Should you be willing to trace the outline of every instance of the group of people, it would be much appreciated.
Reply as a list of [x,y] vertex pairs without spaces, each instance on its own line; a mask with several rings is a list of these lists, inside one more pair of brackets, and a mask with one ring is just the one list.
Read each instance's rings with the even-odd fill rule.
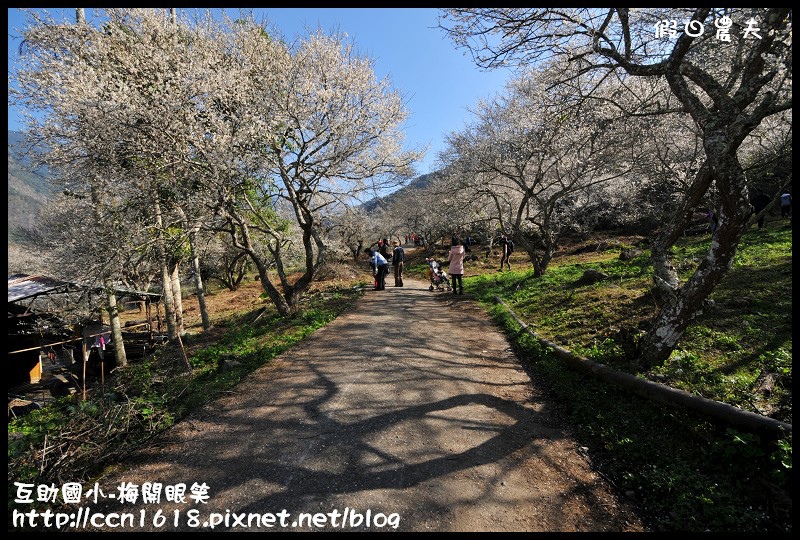
[[413,243],[414,246],[418,246],[422,245],[422,237],[419,235],[415,233],[410,233],[405,235],[405,244]]
[[[764,211],[772,202],[772,196],[759,189],[754,192],[750,197],[751,215],[758,215],[757,224],[758,229],[763,229],[765,223],[766,213]],[[781,218],[785,219],[787,218],[791,219],[792,195],[787,191],[783,191],[780,197]],[[709,209],[705,214],[705,218],[709,223],[709,231],[713,234],[719,227],[719,216],[713,209]]]
[[[766,214],[762,213],[772,201],[772,197],[761,190],[757,190],[755,194],[751,198],[752,214],[761,214],[757,222],[759,230],[763,228]],[[781,219],[791,218],[792,196],[787,189],[780,194],[780,199]]]
[[[395,287],[403,287],[403,271],[405,260],[405,254],[403,248],[398,241],[394,241],[390,249],[388,239],[384,238],[377,243],[379,249],[373,250],[370,246],[363,251],[370,256],[370,263],[375,279],[375,290],[384,290],[386,277],[390,262],[394,270]],[[463,294],[463,285],[464,261],[467,253],[474,242],[471,236],[467,235],[463,243],[456,235],[452,237],[450,250],[448,254],[449,274],[453,280],[452,285],[453,294]],[[506,234],[502,234],[499,243],[501,249],[500,272],[505,267],[511,271],[510,257],[514,250],[514,243]],[[761,213],[771,201],[771,197],[759,190],[751,199],[753,214]],[[780,197],[781,218],[791,218],[792,196],[788,191],[784,191]],[[715,210],[709,209],[705,216],[709,223],[709,228],[712,233],[719,227],[719,218]],[[415,233],[405,235],[406,244],[413,242],[415,246],[421,244],[421,237]],[[764,224],[763,214],[758,220],[758,229],[762,228]]]
[[[370,256],[370,264],[374,278],[374,290],[385,290],[385,283],[390,263],[394,270],[395,287],[403,287],[403,273],[405,261],[405,251],[398,241],[393,241],[390,249],[388,238],[382,238],[377,243],[377,250],[370,247],[365,248],[364,252]],[[474,241],[471,236],[467,235],[463,243],[456,235],[451,238],[451,246],[448,256],[448,273],[452,279],[452,286],[453,294],[463,294],[463,285],[464,263],[466,255]],[[513,241],[503,233],[500,240],[501,252],[500,272],[505,265],[510,271],[511,267],[509,260],[514,248]],[[412,234],[406,236],[406,241],[416,241],[419,236]]]
[[392,242],[392,248],[390,248],[388,239],[384,238],[378,241],[378,249],[365,248],[364,252],[371,256],[370,263],[375,280],[374,286],[374,290],[385,290],[385,282],[390,260],[394,270],[395,287],[403,287],[403,271],[405,260],[405,255],[403,247],[396,241]]

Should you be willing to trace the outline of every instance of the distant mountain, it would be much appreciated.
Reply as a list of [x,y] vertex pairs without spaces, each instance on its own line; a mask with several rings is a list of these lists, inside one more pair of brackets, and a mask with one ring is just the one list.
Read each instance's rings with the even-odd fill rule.
[[437,172],[425,174],[412,180],[409,184],[386,196],[382,197],[377,197],[366,202],[362,206],[367,212],[371,212],[380,206],[387,205],[396,197],[401,194],[406,192],[425,188],[432,182],[437,174]]
[[8,233],[10,241],[14,229],[20,226],[27,227],[33,226],[39,209],[53,194],[53,189],[48,180],[46,168],[34,168],[31,159],[23,152],[24,134],[16,131],[8,131]]

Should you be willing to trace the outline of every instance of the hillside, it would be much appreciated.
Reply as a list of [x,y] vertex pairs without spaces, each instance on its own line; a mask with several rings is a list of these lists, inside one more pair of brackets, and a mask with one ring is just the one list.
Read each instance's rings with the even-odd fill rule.
[[24,136],[21,132],[8,131],[8,215],[9,241],[12,237],[13,231],[18,226],[29,227],[34,225],[38,210],[52,194],[52,188],[48,182],[46,169],[34,169],[29,158],[24,153],[22,147]]
[[[638,369],[631,362],[636,340],[648,327],[659,306],[651,294],[652,271],[646,239],[626,236],[597,237],[563,245],[543,277],[534,279],[531,265],[516,253],[512,258],[513,271],[496,272],[497,254],[488,261],[476,261],[466,267],[465,290],[476,296],[513,340],[516,352],[527,359],[534,379],[545,381],[574,424],[591,460],[626,496],[636,501],[656,531],[790,531],[792,518],[792,433],[751,432],[685,409],[650,401],[572,368],[527,334],[528,330],[576,354],[625,373],[791,424],[792,420],[792,233],[790,221],[770,215],[763,230],[752,228],[742,238],[733,267],[712,294],[703,312],[697,315],[668,362],[650,369]],[[708,249],[709,235],[684,237],[674,248],[682,280],[686,279]],[[640,255],[623,261],[622,250],[640,246]],[[602,280],[592,283],[584,278],[588,270],[600,271]],[[527,327],[525,331],[504,306],[508,306]]]
[[383,197],[377,197],[365,202],[362,206],[365,211],[371,212],[380,206],[384,206],[388,205],[401,194],[411,191],[425,188],[434,180],[436,173],[432,173],[424,174],[413,179],[406,185],[394,192]]
[[39,210],[52,195],[53,189],[48,180],[46,170],[41,168],[35,170],[29,157],[24,154],[22,147],[24,140],[24,134],[16,131],[8,131],[8,234],[9,272],[31,272],[36,257],[31,254],[16,241],[19,228],[35,228],[37,221],[37,217]]

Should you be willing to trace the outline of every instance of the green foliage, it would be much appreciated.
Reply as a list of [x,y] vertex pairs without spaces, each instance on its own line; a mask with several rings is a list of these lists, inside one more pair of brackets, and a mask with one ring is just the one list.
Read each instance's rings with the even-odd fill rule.
[[253,177],[249,177],[242,180],[242,189],[244,194],[252,206],[245,207],[245,213],[249,215],[253,218],[253,222],[262,225],[267,225],[269,228],[278,232],[287,233],[292,222],[288,219],[280,218],[275,208],[275,193],[279,192],[279,189],[273,185],[272,180]]
[[167,240],[167,245],[169,249],[169,253],[173,258],[186,260],[190,258],[191,252],[189,242],[185,239],[185,234],[182,228],[175,226],[166,228],[164,232]]
[[790,351],[782,347],[771,351],[767,351],[758,356],[758,360],[768,372],[776,372],[782,375],[791,375],[792,367],[792,355]]
[[612,339],[606,338],[607,339],[593,341],[589,347],[577,347],[572,350],[577,354],[601,363],[606,363],[622,356],[623,352],[620,346]]
[[35,410],[24,416],[16,418],[8,423],[8,431],[17,436],[9,440],[8,457],[12,458],[27,450],[30,445],[41,445],[47,435],[57,432],[67,421],[67,417],[62,413],[66,411],[64,405],[70,398],[63,398],[50,406]]
[[713,443],[715,453],[727,463],[746,469],[753,469],[755,474],[777,485],[782,485],[788,482],[792,471],[792,446],[791,439],[784,437],[765,442],[758,435],[740,432],[729,427],[725,432],[725,437],[718,440]]

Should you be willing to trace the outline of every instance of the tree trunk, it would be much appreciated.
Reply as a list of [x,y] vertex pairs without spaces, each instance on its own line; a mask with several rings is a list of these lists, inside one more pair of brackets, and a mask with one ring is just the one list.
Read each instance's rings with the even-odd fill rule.
[[211,324],[206,305],[204,291],[204,287],[200,269],[200,264],[199,255],[196,246],[196,233],[197,229],[194,228],[189,231],[189,240],[192,262],[195,278],[195,283],[196,291],[202,323],[203,330],[207,331],[211,328]]
[[258,271],[262,288],[268,296],[275,306],[280,315],[285,316],[291,314],[291,310],[285,299],[271,281],[268,275],[268,265],[256,251],[247,224],[235,209],[229,209],[229,214],[234,222],[229,232],[234,243],[234,245],[246,253],[254,263]]
[[537,237],[533,236],[527,236],[519,232],[516,236],[520,239],[519,242],[526,253],[534,267],[534,277],[542,277],[551,261],[556,248],[556,243],[549,235],[543,235],[543,239],[537,247]]
[[692,276],[683,287],[675,288],[673,296],[666,299],[650,330],[639,342],[638,366],[646,369],[654,365],[661,365],[668,359],[688,325],[701,311],[704,302],[727,273],[733,262],[739,241],[747,228],[750,211],[745,175],[735,154],[727,153],[709,144],[707,153],[714,176],[720,187],[721,199],[720,226],[713,234],[709,250]]
[[164,306],[168,337],[174,340],[178,335],[175,322],[175,313],[174,308],[170,273],[167,261],[165,242],[163,232],[163,222],[159,197],[157,192],[153,191],[153,203],[156,231],[156,241],[157,253],[161,269],[162,295]]
[[364,244],[363,240],[360,240],[355,248],[351,248],[350,247],[353,258],[354,265],[358,263],[358,258],[359,256],[362,252],[364,248]]
[[662,230],[654,240],[651,250],[651,259],[653,266],[655,284],[660,293],[659,298],[669,298],[673,296],[676,289],[680,286],[677,271],[671,261],[670,250],[681,236],[686,228],[691,222],[693,213],[708,190],[712,180],[711,168],[707,160],[696,174],[679,208],[676,212],[669,226]]
[[185,334],[182,305],[182,291],[180,281],[180,275],[179,271],[180,267],[180,260],[175,260],[171,266],[170,271],[170,276],[172,293],[174,306],[176,331],[179,336]]
[[537,252],[533,247],[529,250],[525,249],[529,258],[534,268],[534,277],[542,277],[544,273],[544,269],[541,264],[541,260]]
[[720,238],[725,237],[723,241],[712,243],[712,247],[688,282],[682,287],[676,290],[673,297],[666,300],[656,318],[652,327],[639,344],[639,366],[645,368],[662,364],[668,359],[688,325],[702,310],[703,303],[726,274],[735,254],[738,238],[735,229],[741,229],[740,224],[729,221],[718,229]]
[[116,363],[117,367],[126,367],[128,364],[122,334],[121,324],[116,296],[111,287],[111,283],[106,281],[107,296],[106,294],[112,338],[114,344]]
[[275,306],[280,315],[285,316],[291,314],[291,310],[290,307],[277,289],[269,279],[267,267],[262,260],[253,253],[249,253],[250,257],[256,265],[259,275],[262,288],[267,294]]
[[[127,361],[121,329],[120,317],[115,294],[114,295],[112,281],[107,276],[102,279],[106,293],[106,308],[109,314],[109,320],[112,333],[112,339],[115,349],[115,357],[118,366],[123,367],[127,366]],[[99,188],[96,182],[93,182],[91,186],[91,198],[93,205],[94,217],[99,224],[103,221],[102,208],[102,203]],[[102,310],[100,320],[102,325]]]
[[232,292],[237,290],[246,273],[247,263],[248,256],[246,252],[240,252],[231,259],[225,254],[222,261],[224,266],[221,277],[217,278]]

